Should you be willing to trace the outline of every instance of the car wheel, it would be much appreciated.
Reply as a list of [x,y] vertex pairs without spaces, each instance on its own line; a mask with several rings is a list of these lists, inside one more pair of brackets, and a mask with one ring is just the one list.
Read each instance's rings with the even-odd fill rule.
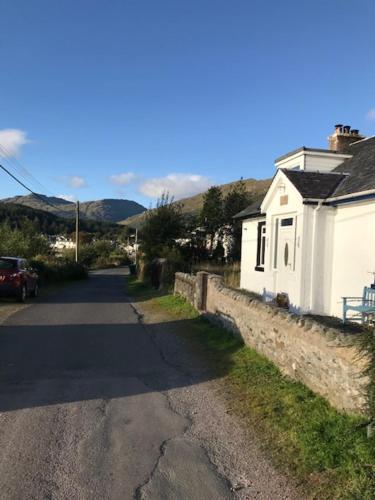
[[27,290],[26,285],[22,285],[22,287],[20,291],[18,299],[20,303],[25,303],[27,298]]
[[32,292],[31,291],[31,296],[33,297],[37,297],[38,295],[38,290],[39,292],[38,285],[39,284],[35,284],[35,286]]

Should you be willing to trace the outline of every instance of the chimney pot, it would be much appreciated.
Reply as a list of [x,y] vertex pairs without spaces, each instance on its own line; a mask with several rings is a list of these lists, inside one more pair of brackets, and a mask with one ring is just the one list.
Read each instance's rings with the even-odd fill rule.
[[335,132],[337,133],[341,133],[342,131],[342,129],[343,125],[341,124],[337,124],[333,127],[335,127]]
[[335,131],[328,138],[329,148],[331,151],[335,151],[339,153],[346,153],[350,152],[350,144],[364,138],[364,137],[360,135],[358,129],[351,129],[350,125],[346,125],[336,124],[335,127]]

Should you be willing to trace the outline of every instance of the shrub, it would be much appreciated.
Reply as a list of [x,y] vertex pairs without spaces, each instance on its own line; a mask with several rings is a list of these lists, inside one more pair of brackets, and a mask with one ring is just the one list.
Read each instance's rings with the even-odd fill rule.
[[85,279],[88,276],[87,271],[83,265],[65,259],[41,256],[39,256],[31,261],[31,265],[36,269],[39,275],[40,284],[50,284],[73,280]]
[[26,220],[21,228],[14,228],[8,223],[0,224],[0,255],[19,256],[25,258],[32,258],[38,254],[47,255],[50,251],[48,240],[42,235],[36,231],[32,223]]

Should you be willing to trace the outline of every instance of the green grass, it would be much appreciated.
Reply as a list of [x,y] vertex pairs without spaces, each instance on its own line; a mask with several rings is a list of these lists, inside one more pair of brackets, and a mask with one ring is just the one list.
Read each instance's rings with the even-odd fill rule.
[[325,399],[315,394],[302,384],[283,376],[276,366],[222,328],[213,325],[199,316],[192,306],[179,297],[157,293],[131,279],[128,290],[133,297],[146,300],[176,319],[190,320],[188,336],[195,351],[209,364],[216,375],[224,378],[227,399],[233,412],[240,416],[251,428],[256,430],[267,453],[279,467],[288,472],[300,483],[304,494],[312,498],[345,498],[366,500],[375,499],[375,441],[366,437],[365,418],[341,413],[332,408]]

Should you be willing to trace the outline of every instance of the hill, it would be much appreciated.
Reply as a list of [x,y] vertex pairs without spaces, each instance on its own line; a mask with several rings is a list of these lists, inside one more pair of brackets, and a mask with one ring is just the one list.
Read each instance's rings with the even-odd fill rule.
[[[75,220],[72,218],[64,218],[45,211],[17,204],[0,202],[0,223],[8,223],[13,227],[21,227],[27,223],[32,223],[36,231],[48,235],[55,235],[60,234],[69,235],[75,231]],[[80,231],[93,234],[97,237],[105,237],[111,239],[116,237],[121,231],[121,226],[115,223],[87,219],[80,222]]]
[[[95,201],[81,202],[80,207],[81,217],[83,218],[109,222],[117,222],[143,212],[147,209],[135,201],[120,199],[104,199]],[[40,210],[51,213],[60,217],[71,218],[75,217],[75,203],[59,198],[40,195],[36,196],[31,194],[26,196],[17,196],[0,200],[4,203],[9,203],[26,206],[36,210]]]
[[[198,215],[203,205],[203,201],[204,191],[194,196],[177,201],[182,204],[182,212],[187,215],[195,216]],[[246,186],[246,189],[249,193],[251,198],[256,199],[261,195],[265,194],[271,183],[271,179],[260,180],[252,179],[243,180]],[[141,226],[144,219],[144,213],[133,216],[121,221],[120,224],[128,225],[130,227],[138,228]],[[232,187],[237,181],[221,185],[220,187],[224,196],[229,192]]]

